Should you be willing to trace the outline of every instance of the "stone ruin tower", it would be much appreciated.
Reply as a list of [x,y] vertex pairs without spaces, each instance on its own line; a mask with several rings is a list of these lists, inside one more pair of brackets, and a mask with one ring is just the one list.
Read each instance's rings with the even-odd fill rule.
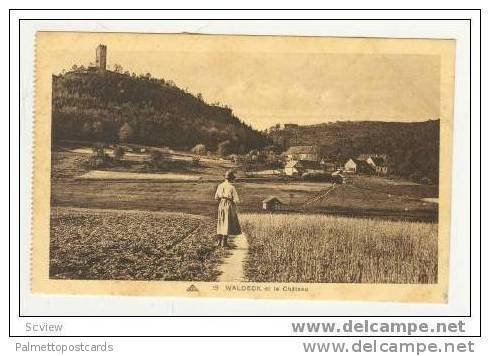
[[102,71],[106,71],[107,47],[106,45],[99,44],[96,49],[96,66],[97,70]]

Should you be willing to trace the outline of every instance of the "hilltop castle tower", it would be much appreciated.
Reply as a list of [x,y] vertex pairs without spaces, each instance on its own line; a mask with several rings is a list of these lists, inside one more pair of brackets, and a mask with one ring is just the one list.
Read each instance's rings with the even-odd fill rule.
[[96,49],[96,66],[97,70],[102,71],[106,71],[107,46],[105,45],[99,44],[99,45]]

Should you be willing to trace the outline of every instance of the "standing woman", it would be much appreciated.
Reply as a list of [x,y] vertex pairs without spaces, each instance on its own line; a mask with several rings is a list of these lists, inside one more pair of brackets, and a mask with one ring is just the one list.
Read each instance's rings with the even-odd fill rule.
[[225,181],[219,184],[215,195],[215,199],[220,201],[218,209],[217,234],[218,237],[217,246],[229,247],[228,242],[228,236],[233,235],[241,235],[241,230],[236,210],[236,204],[239,203],[239,198],[235,188],[232,183],[235,179],[235,174],[231,171],[227,171],[225,174]]

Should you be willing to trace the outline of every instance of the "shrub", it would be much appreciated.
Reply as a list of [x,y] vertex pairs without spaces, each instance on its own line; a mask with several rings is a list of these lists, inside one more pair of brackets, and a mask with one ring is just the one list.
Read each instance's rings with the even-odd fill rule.
[[305,173],[302,175],[302,179],[308,181],[312,181],[329,182],[332,180],[331,175],[324,173],[316,173],[311,172],[313,173]]
[[205,145],[203,144],[198,144],[192,148],[191,151],[192,153],[203,156],[204,155],[206,155],[207,150]]
[[104,145],[100,143],[97,143],[92,146],[92,151],[94,155],[94,156],[101,157],[102,157],[106,155],[105,151],[105,147]]
[[123,146],[119,146],[119,145],[115,147],[113,152],[115,160],[121,160],[126,152],[126,150]]
[[231,142],[228,140],[226,140],[218,144],[217,154],[222,157],[227,156],[225,155],[229,154],[231,146]]
[[105,147],[101,144],[97,144],[92,147],[93,154],[91,156],[86,162],[85,164],[86,168],[91,169],[97,169],[104,168],[112,166],[112,159],[107,155],[105,151]]
[[409,175],[409,179],[414,182],[419,183],[420,181],[423,177],[422,173],[419,171],[415,171]]
[[164,169],[168,167],[169,159],[169,155],[161,151],[156,150],[152,150],[150,153],[150,157],[149,162],[150,167],[154,169]]
[[133,128],[127,123],[125,123],[119,130],[118,137],[119,135],[119,141],[122,142],[127,142],[133,138],[134,132]]
[[196,167],[200,166],[200,161],[202,160],[198,157],[193,157],[192,160],[192,166]]

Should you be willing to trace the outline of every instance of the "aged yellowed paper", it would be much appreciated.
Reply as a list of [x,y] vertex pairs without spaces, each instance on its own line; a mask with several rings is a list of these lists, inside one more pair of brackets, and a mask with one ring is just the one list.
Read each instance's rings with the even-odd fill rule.
[[451,175],[455,44],[454,40],[118,33],[40,32],[36,36],[34,152],[32,230],[32,293],[203,297],[381,301],[447,303],[451,199]]

